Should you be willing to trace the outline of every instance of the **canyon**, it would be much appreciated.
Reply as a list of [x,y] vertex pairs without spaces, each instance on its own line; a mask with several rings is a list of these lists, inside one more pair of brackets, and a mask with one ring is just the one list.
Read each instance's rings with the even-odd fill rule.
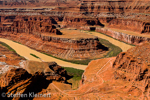
[[[120,100],[124,99],[133,100],[150,100],[150,78],[149,69],[150,55],[150,0],[76,0],[8,0],[0,0],[0,38],[3,38],[14,41],[45,54],[51,56],[51,59],[36,52],[33,53],[29,52],[31,56],[39,60],[36,61],[27,60],[14,50],[4,43],[0,43],[0,94],[5,94],[0,96],[0,99],[13,100],[21,100],[25,99],[38,100],[103,100]],[[73,68],[83,69],[78,67],[81,65],[73,65],[69,63],[63,63],[66,61],[75,61],[83,61],[90,60],[89,64],[84,66],[84,71],[76,89],[73,88],[73,84],[68,81],[68,79],[77,78],[68,74],[76,69],[71,69],[67,72],[64,65],[67,65],[67,67],[78,66]],[[111,41],[119,41],[114,43],[120,43],[119,45],[123,52],[120,52],[110,57],[106,54],[111,54],[111,45],[108,46],[106,40]],[[23,94],[30,94],[30,91],[37,95],[42,94],[41,97],[20,97],[9,97],[13,94],[17,95],[18,93]],[[42,96],[51,94],[50,96],[45,98]],[[58,61],[65,60],[60,63],[55,63]],[[105,37],[110,37],[105,40],[104,41]],[[52,57],[58,58],[56,59],[52,59]],[[104,39],[102,35],[105,35]],[[51,62],[47,58],[53,61]]]
[[[91,61],[88,66],[83,73],[79,88],[76,90],[72,90],[70,84],[66,83],[67,76],[67,72],[62,68],[54,62],[48,63],[44,63],[43,62],[44,66],[41,70],[41,67],[42,63],[30,61],[30,66],[24,68],[20,66],[20,68],[12,68],[2,75],[0,84],[1,88],[0,92],[2,93],[3,92],[11,94],[16,94],[16,96],[18,92],[22,94],[28,93],[33,90],[34,93],[39,94],[46,95],[50,94],[50,96],[45,98],[46,97],[34,97],[31,99],[36,100],[50,100],[52,99],[57,100],[61,99],[62,100],[69,99],[73,100],[80,99],[88,99],[93,100],[102,99],[112,99],[119,100],[123,99],[136,100],[140,99],[141,100],[147,100],[150,98],[149,95],[149,55],[150,43],[147,42],[135,47],[134,47],[130,49],[126,52],[122,52],[115,57],[99,59]],[[4,98],[12,100],[11,99],[15,100],[22,99],[24,99],[20,97],[14,98],[8,96]],[[39,68],[38,70],[34,70],[32,69],[37,69],[35,68]],[[15,89],[15,88],[19,86],[19,88]],[[44,85],[46,87],[43,87],[43,83]]]
[[[0,99],[6,100],[5,99],[9,100],[13,99],[17,100],[20,98],[18,97],[14,97],[16,98],[11,97],[11,94],[16,93],[27,93],[31,91],[36,92],[38,92],[43,88],[53,81],[57,81],[61,83],[59,84],[65,84],[70,77],[67,73],[65,69],[58,65],[57,63],[53,62],[45,62],[29,61],[22,57],[17,54],[14,50],[4,43],[1,42],[0,45],[0,50],[1,54],[0,59],[0,78],[1,76],[0,84],[1,90],[0,88],[0,93],[4,92],[9,94],[10,92],[10,97],[3,97],[1,94]],[[17,87],[21,87],[17,89],[16,89]],[[38,85],[38,89],[37,87]],[[32,86],[32,90],[31,88]],[[33,88],[34,86],[34,90]]]
[[[59,58],[68,59],[70,60],[75,59],[86,59],[90,58],[93,59],[102,57],[106,53],[108,49],[99,42],[98,38],[91,35],[88,35],[84,33],[76,31],[74,33],[66,32],[63,33],[58,30],[53,24],[57,23],[52,18],[48,17],[41,16],[37,17],[21,16],[15,16],[15,18],[14,19],[10,18],[13,16],[3,17],[1,16],[0,36],[1,38],[5,38],[21,43],[37,50],[43,52],[47,53]],[[81,36],[84,35],[84,37]]]
[[[53,7],[49,5],[49,7],[44,6],[43,1],[38,0],[40,1],[36,1],[32,2],[32,5],[37,5],[35,4],[41,3],[41,6],[33,7],[35,6],[31,7],[30,5],[26,4],[29,7],[24,6],[20,7],[14,5],[8,6],[11,8],[7,9],[2,6],[0,14],[3,15],[9,16],[9,15],[13,16],[22,15],[31,16],[35,15],[38,16],[40,15],[49,16],[53,18],[53,20],[57,22],[57,24],[61,25],[62,28],[71,27],[78,28],[76,29],[95,30],[97,26],[98,27],[105,27],[132,31],[136,32],[140,35],[141,33],[140,38],[143,38],[143,34],[149,34],[150,32],[150,15],[149,17],[150,10],[149,5],[148,5],[150,1],[146,0],[143,2],[140,0],[127,0],[121,1],[117,0],[111,1],[113,0],[83,0],[79,1],[77,0],[71,1],[73,0],[61,1],[46,1],[48,2],[55,3],[59,3],[60,4],[54,7]],[[132,41],[128,42],[135,45],[138,43],[132,43]],[[115,36],[112,32],[110,36]],[[140,40],[136,40],[142,42],[144,41],[142,39]],[[120,38],[118,38],[122,41],[127,42]],[[84,28],[82,27],[85,26],[90,26],[88,27]],[[135,35],[132,34],[134,40]],[[127,36],[125,37],[129,37],[131,36]],[[12,2],[14,1],[9,1]],[[21,1],[24,2],[26,1]]]

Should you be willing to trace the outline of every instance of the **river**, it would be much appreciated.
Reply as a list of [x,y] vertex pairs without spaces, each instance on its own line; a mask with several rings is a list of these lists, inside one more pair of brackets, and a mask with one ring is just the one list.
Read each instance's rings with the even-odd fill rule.
[[[85,67],[86,69],[87,65],[74,64],[69,62],[64,61],[51,57],[41,53],[26,46],[18,43],[14,42],[13,41],[2,38],[0,38],[0,41],[5,43],[15,50],[19,55],[24,57],[29,60],[37,61],[41,61],[48,62],[55,61],[58,65],[66,67],[71,67],[73,68],[85,70]],[[102,38],[107,40],[113,44],[119,47],[124,51],[127,51],[129,48],[134,47],[130,45],[116,40],[105,35],[101,34],[97,32],[94,32],[82,31],[92,35]],[[41,58],[39,59],[30,55],[31,54],[33,54],[39,57]]]
[[82,31],[84,32],[98,37],[109,41],[111,43],[121,48],[123,52],[125,52],[129,49],[135,46],[130,45],[125,43],[112,38],[98,32]]
[[[74,64],[69,62],[67,62],[54,58],[41,53],[26,46],[18,43],[14,42],[13,41],[2,38],[0,38],[0,41],[5,43],[15,50],[19,55],[24,57],[29,60],[38,61],[50,62],[53,61],[57,63],[59,65],[65,67],[71,67],[73,68],[85,70],[85,67],[86,69],[87,65]],[[30,55],[31,53],[39,57],[41,58],[39,59]]]

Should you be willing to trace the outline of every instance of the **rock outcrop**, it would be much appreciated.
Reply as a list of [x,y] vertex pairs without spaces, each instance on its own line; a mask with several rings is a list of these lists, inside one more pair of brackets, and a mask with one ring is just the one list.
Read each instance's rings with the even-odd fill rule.
[[132,19],[114,19],[109,22],[109,27],[111,27],[125,30],[129,30],[138,32],[142,34],[145,33],[150,33],[150,23],[148,21]]
[[[108,50],[108,48],[104,47],[99,41],[97,37],[93,37],[93,36],[87,38],[85,37],[81,38],[69,36],[66,33],[66,36],[59,31],[53,24],[58,22],[53,21],[54,19],[50,17],[39,16],[35,17],[23,16],[17,16],[13,18],[11,17],[13,16],[8,16],[8,19],[6,16],[2,21],[2,16],[1,18],[0,33],[0,37],[10,39],[21,43],[39,51],[41,51],[52,55],[60,58],[72,60],[73,59],[78,59],[76,60],[83,59],[89,59],[91,56],[91,59],[98,58],[102,57],[102,53],[106,53],[104,52]],[[12,21],[9,20],[12,19]],[[87,35],[85,34],[84,34],[85,36]]]
[[4,43],[0,42],[0,76],[5,73],[9,70],[13,68],[19,68],[20,66],[20,62],[21,64],[24,60],[25,62],[25,58],[22,57],[16,53],[13,49],[9,47]]
[[86,17],[88,18],[84,17],[86,18],[83,17],[79,18],[81,17],[74,18],[76,17],[71,17],[67,16],[65,17],[64,17],[62,25],[64,26],[62,27],[73,27],[78,28],[82,26],[100,26],[104,27],[105,26],[101,23],[100,22],[97,18],[90,18]]
[[25,61],[21,67],[22,68],[26,69],[28,72],[29,73],[33,75],[37,72],[42,72],[46,78],[48,80],[52,80],[50,81],[55,80],[63,82],[67,82],[65,81],[67,80],[69,76],[67,74],[66,70],[60,66],[58,65],[56,64],[58,63],[52,62],[42,62],[30,61],[26,61],[26,63]]
[[[79,99],[87,99],[91,100],[104,99],[114,99],[119,100],[123,99],[136,100],[140,99],[141,100],[149,100],[150,96],[149,95],[150,89],[149,87],[150,83],[149,64],[150,60],[149,55],[150,43],[147,43],[140,45],[130,49],[126,52],[124,52],[120,53],[117,57],[100,59],[90,62],[88,66],[82,76],[81,84],[79,88],[79,89],[72,91],[58,91],[64,95],[60,97],[62,100],[67,99],[74,99],[72,100]],[[51,97],[55,98],[58,96],[54,95]]]
[[54,21],[50,18],[46,18],[44,19],[40,17],[28,17],[20,18],[22,17],[18,18],[17,17],[11,22],[13,23],[7,23],[9,22],[8,20],[10,19],[2,21],[3,20],[0,20],[4,23],[1,23],[0,30],[1,34],[3,32],[9,32],[13,34],[22,33],[30,34],[34,34],[39,33],[39,35],[43,33],[53,34],[57,35],[61,35],[62,33],[57,29],[56,28],[53,24],[52,26],[52,21]]
[[[28,1],[27,6],[29,2],[33,5],[37,5],[40,6],[39,4],[43,5],[47,5],[55,3],[57,8],[48,8],[44,7],[40,8],[21,8],[21,6],[18,10],[17,8],[12,8],[8,9],[4,8],[0,9],[0,14],[1,16],[2,14],[2,19],[6,19],[10,17],[4,17],[3,15],[9,15],[13,16],[11,18],[22,15],[31,16],[36,16],[34,15],[40,16],[44,15],[45,16],[51,16],[52,19],[53,17],[53,21],[59,22],[59,21],[63,22],[62,27],[73,27],[77,28],[81,26],[90,25],[106,26],[108,25],[110,27],[134,31],[136,31],[140,33],[150,33],[150,20],[149,12],[150,14],[149,0],[145,0],[143,3],[141,0],[122,0],[124,1],[116,0],[69,0],[65,1],[63,0],[57,1],[59,0],[49,1],[43,1],[40,0],[36,1]],[[21,1],[9,1],[7,2],[17,2],[21,3]],[[57,7],[56,4],[57,5],[61,7]],[[26,2],[24,1],[22,1],[22,2]]]
[[[19,93],[23,94],[27,93],[27,94],[32,91],[37,94],[40,94],[45,95],[50,93],[51,96],[47,98],[41,97],[31,97],[35,100],[50,100],[52,99],[57,100],[61,99],[62,100],[69,99],[73,100],[78,99],[87,99],[91,100],[104,99],[108,99],[112,98],[118,100],[124,99],[135,100],[139,99],[142,100],[149,100],[150,96],[149,97],[150,87],[149,89],[150,82],[149,65],[150,59],[149,55],[150,43],[147,42],[145,43],[130,49],[126,52],[122,52],[116,57],[100,59],[91,61],[82,76],[82,78],[79,89],[75,90],[70,90],[70,85],[65,84],[60,82],[64,82],[64,81],[56,78],[54,79],[52,78],[47,80],[46,76],[47,77],[52,75],[49,74],[48,76],[47,72],[51,72],[52,71],[56,74],[60,75],[65,78],[66,74],[62,74],[63,70],[61,70],[59,66],[55,63],[42,63],[45,65],[49,65],[49,69],[48,70],[45,66],[44,69],[46,70],[41,69],[41,67],[35,67],[40,70],[34,74],[29,74],[26,70],[21,68],[17,69],[12,69],[6,73],[1,77],[0,84],[1,88],[0,92],[10,93],[15,94]],[[30,66],[26,67],[27,70],[30,71],[32,70],[31,67],[34,63],[38,64],[40,66],[41,65],[35,62],[31,62]],[[15,100],[19,99],[21,97],[16,97],[18,98],[13,98]],[[52,82],[50,82],[55,80],[59,82]],[[13,99],[9,98],[5,97],[8,99]],[[32,99],[31,98],[26,98],[28,99]],[[43,70],[45,74],[42,72]],[[5,99],[4,97],[1,99]]]
[[[1,99],[6,99],[10,100],[12,99],[17,100],[22,97],[16,96],[12,96],[13,94],[15,95],[20,94],[24,94],[22,93],[26,94],[32,91],[35,93],[36,93],[43,88],[47,86],[50,82],[46,81],[45,77],[44,77],[43,73],[35,73],[35,75],[31,76],[33,75],[29,74],[25,69],[18,68],[20,69],[12,69],[5,74],[5,75],[1,77],[1,91],[0,89],[1,94],[4,93],[6,93],[6,96],[5,97],[1,96]],[[25,96],[24,99],[29,97],[29,94],[26,98]]]
[[[33,74],[29,74],[25,69],[19,68],[16,69],[16,68],[11,69],[2,76],[0,78],[0,88],[1,86],[0,92],[1,94],[4,93],[6,94],[5,98],[2,94],[0,98],[3,99],[11,100],[11,99],[15,100],[22,99],[30,99],[35,97],[33,94],[37,94],[42,91],[44,91],[43,89],[48,87],[52,82],[53,81],[57,81],[61,83],[65,83],[68,77],[68,76],[65,70],[59,66],[55,63],[49,63],[49,69],[47,68],[44,69],[45,74],[40,70],[36,72]],[[21,94],[27,94],[27,96],[23,97],[19,96]],[[14,95],[18,95],[17,97],[12,95]],[[32,96],[30,95],[31,93],[33,96]],[[50,94],[49,99],[51,95],[52,94]],[[39,69],[41,68],[36,68]]]
[[141,0],[120,0],[122,1],[118,0],[83,0],[81,4],[78,7],[80,11],[84,11],[97,13],[101,12],[100,13],[104,12],[117,13],[121,13],[134,12],[139,13],[143,11],[146,13],[149,13],[150,9],[149,8],[148,3],[150,3],[150,1],[149,0],[145,0],[144,2]]
[[43,5],[44,6],[61,6],[59,5],[64,6],[70,6],[70,4],[73,6],[81,1],[77,0],[14,0],[16,1],[12,0],[1,0],[0,2],[0,6],[6,6],[11,7],[11,6],[15,7],[22,6],[28,7],[29,6],[35,7]]
[[72,60],[73,59],[88,59],[90,57],[92,58],[90,59],[102,57],[103,53],[107,53],[105,52],[109,49],[101,44],[100,43],[97,37],[95,38],[83,38],[75,40],[67,38],[61,38],[52,36],[48,36],[43,34],[40,36],[42,38],[37,37],[37,34],[36,36],[32,34],[17,34],[19,35],[5,33],[1,33],[0,36],[0,37],[5,38],[19,42],[32,48],[36,50],[44,52],[60,58]]
[[[150,82],[150,78],[149,80],[150,75],[149,62],[150,62],[149,53],[150,45],[149,43],[145,43],[145,44],[138,46],[134,48],[130,49],[126,52],[123,52],[118,55],[113,65],[113,67],[115,70],[114,75],[116,80],[122,79],[121,80],[127,81],[132,83],[132,85],[128,91],[129,92],[134,95],[138,96],[138,94],[141,98],[145,98],[149,99],[150,98],[149,95],[150,87],[149,89]],[[132,92],[136,91],[136,93],[132,93]]]
[[96,28],[96,30],[95,31],[103,33],[116,39],[127,43],[137,45],[143,42],[148,41],[149,43],[150,39],[149,37],[139,36],[133,35],[135,34],[132,35],[121,32],[117,32],[110,29],[100,28]]

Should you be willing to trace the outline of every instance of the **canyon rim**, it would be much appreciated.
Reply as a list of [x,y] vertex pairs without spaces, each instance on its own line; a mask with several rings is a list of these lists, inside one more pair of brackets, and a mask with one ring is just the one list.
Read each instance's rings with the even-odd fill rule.
[[[150,59],[150,0],[0,0],[0,96],[0,100],[150,100],[150,70],[149,72]],[[16,50],[16,43],[18,47]]]

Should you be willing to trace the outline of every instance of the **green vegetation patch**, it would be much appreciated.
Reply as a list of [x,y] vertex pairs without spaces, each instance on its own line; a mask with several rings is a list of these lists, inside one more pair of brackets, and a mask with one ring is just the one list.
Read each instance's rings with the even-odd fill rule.
[[62,68],[66,69],[68,75],[73,77],[72,78],[72,79],[77,80],[81,80],[82,75],[84,71],[84,70],[72,68],[70,67],[64,67]]
[[[111,57],[116,56],[122,51],[120,47],[119,49],[119,47],[112,44],[108,41],[104,39],[99,39],[100,43],[109,48],[110,51],[106,54],[108,55],[104,55],[104,56],[100,58],[96,58],[99,59],[107,57]],[[73,63],[75,64],[88,65],[88,63],[92,60],[96,60],[94,59],[77,60],[70,60],[59,58],[50,54],[44,52],[39,50],[36,50],[46,55],[60,60]],[[39,57],[33,54],[29,54],[35,57],[41,59]],[[16,42],[17,43],[21,44],[22,43]]]
[[15,52],[15,53],[17,52],[8,45],[6,43],[0,42],[1,45],[4,46],[11,51]]
[[[99,59],[108,57],[112,57],[117,56],[121,51],[122,53],[122,49],[119,47],[114,45],[108,41],[104,39],[99,38],[100,43],[108,48],[109,48],[110,51],[106,54],[108,55],[104,55],[104,56],[100,58],[96,58]],[[50,56],[54,58],[68,62],[75,63],[75,64],[88,65],[88,64],[91,60],[95,60],[96,59],[92,59],[78,60],[68,60],[56,57],[52,55],[46,53],[40,52],[46,55]]]
[[15,50],[5,43],[4,42],[0,42],[1,45],[5,47],[9,50],[13,52],[17,55],[24,59],[27,59],[23,57],[18,54]]
[[84,70],[77,69],[68,67],[64,67],[62,68],[66,69],[68,75],[73,77],[67,81],[72,84],[72,89],[77,89],[79,87],[80,81],[82,77],[82,75],[84,71]]
[[30,53],[30,55],[36,58],[40,59],[40,57],[39,57],[34,54]]
[[92,59],[80,60],[68,60],[56,57],[50,54],[49,54],[42,52],[40,52],[48,56],[50,56],[57,59],[68,62],[74,63],[75,64],[88,65],[88,64],[91,60]]
[[122,53],[122,49],[119,47],[114,45],[107,40],[99,38],[100,43],[105,46],[109,48],[111,50],[107,53],[108,54],[103,57],[104,58],[108,57],[112,57],[117,56],[121,51]]

